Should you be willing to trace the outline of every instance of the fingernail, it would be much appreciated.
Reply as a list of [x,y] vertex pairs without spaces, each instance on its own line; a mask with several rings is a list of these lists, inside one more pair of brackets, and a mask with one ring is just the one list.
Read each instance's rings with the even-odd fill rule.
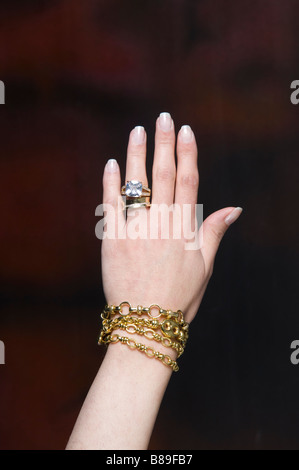
[[190,126],[189,125],[185,125],[181,127],[180,132],[180,137],[183,143],[190,143],[193,139],[193,132]]
[[241,207],[237,207],[225,218],[225,222],[228,226],[235,222],[239,217],[241,214],[243,210]]
[[110,173],[114,173],[118,171],[118,164],[116,160],[114,159],[109,159],[106,164],[106,171]]
[[145,130],[143,126],[136,126],[133,130],[131,135],[132,141],[134,144],[139,145],[144,143],[145,139]]
[[173,123],[171,116],[168,112],[164,112],[160,114],[159,119],[159,124],[161,129],[166,132],[170,131],[172,129]]

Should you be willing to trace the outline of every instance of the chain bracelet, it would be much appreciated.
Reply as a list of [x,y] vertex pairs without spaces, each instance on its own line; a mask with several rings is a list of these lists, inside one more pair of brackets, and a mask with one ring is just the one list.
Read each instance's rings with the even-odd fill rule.
[[[113,322],[120,318],[124,321],[129,322],[140,325],[155,329],[160,328],[164,336],[177,341],[185,348],[188,337],[189,324],[184,321],[182,311],[179,318],[172,317],[167,313],[166,318],[161,324],[154,316],[152,319],[148,319],[132,317],[130,313],[126,315],[122,315],[119,317],[111,319],[110,316],[110,310],[113,309],[120,308],[115,306],[110,307],[106,306],[104,312],[102,312],[101,317],[104,323],[109,321]],[[142,311],[146,310],[142,307],[139,307]]]
[[[179,322],[183,322],[183,315],[182,311],[178,310],[177,312],[173,312],[172,310],[168,310],[162,309],[159,305],[155,304],[150,305],[150,307],[144,307],[140,305],[136,307],[132,307],[128,301],[123,301],[118,306],[112,305],[105,305],[104,312],[110,315],[116,314],[120,314],[122,316],[126,316],[134,313],[140,316],[143,314],[147,314],[150,318],[158,318],[164,316],[167,318],[175,318]],[[124,306],[128,307],[128,313],[124,314],[123,309]],[[154,316],[152,313],[154,310],[158,310],[159,314]]]
[[[101,339],[115,331],[113,330],[120,329],[124,330],[128,333],[141,335],[150,340],[154,340],[162,344],[166,347],[176,350],[178,354],[178,358],[183,354],[184,348],[179,342],[173,341],[169,338],[161,335],[157,333],[152,329],[145,329],[140,327],[138,323],[134,321],[135,319],[132,316],[128,322],[121,318],[114,319],[108,324],[109,320],[103,320],[103,327],[102,329],[103,333]],[[185,342],[182,343],[185,344]],[[136,319],[137,320],[141,319]]]
[[[161,329],[163,336],[160,338],[170,339],[172,342],[177,343],[184,349],[186,345],[188,337],[188,331],[178,328],[176,324],[168,320],[162,323],[154,323],[145,319],[138,319],[134,317],[124,318],[120,317],[109,320],[105,319],[102,321],[103,329],[106,333],[110,332],[118,327],[132,333],[143,334],[143,330],[142,327],[146,327],[152,330],[159,328]],[[159,342],[159,336],[157,333],[157,337],[152,337],[148,339],[155,339]],[[169,347],[170,342],[165,340],[165,345]],[[129,331],[128,329],[131,325],[134,331]]]
[[128,346],[132,350],[136,349],[144,353],[147,357],[156,359],[162,362],[163,364],[172,368],[174,372],[177,372],[179,369],[177,362],[171,359],[170,356],[164,354],[156,351],[152,348],[140,343],[138,343],[134,340],[130,338],[121,336],[117,334],[112,335],[108,335],[105,340],[105,344],[115,344],[119,342]]
[[[175,371],[179,370],[177,362],[173,360],[167,355],[155,350],[149,346],[139,343],[130,338],[113,333],[117,329],[125,330],[128,334],[137,334],[150,340],[154,340],[166,347],[176,350],[179,358],[183,354],[188,338],[189,324],[184,321],[183,313],[179,310],[175,312],[171,310],[162,309],[159,305],[153,304],[148,307],[139,306],[133,308],[130,303],[126,301],[121,303],[117,306],[113,305],[106,305],[101,314],[102,324],[102,329],[98,340],[98,344],[113,344],[119,342],[126,345],[132,349],[136,349],[145,354],[150,358],[155,358],[159,360],[164,364],[171,367]],[[123,312],[126,306],[127,313]],[[155,330],[161,330],[160,334]],[[148,318],[143,318],[145,314]]]

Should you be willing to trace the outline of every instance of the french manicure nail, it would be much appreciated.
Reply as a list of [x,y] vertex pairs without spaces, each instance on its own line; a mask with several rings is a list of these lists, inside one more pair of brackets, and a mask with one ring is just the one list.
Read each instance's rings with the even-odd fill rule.
[[192,141],[193,137],[193,132],[190,126],[189,125],[185,125],[181,127],[180,133],[180,137],[183,143],[189,143]]
[[133,143],[137,145],[143,144],[145,139],[145,130],[143,126],[136,126],[133,130],[131,135]]
[[228,226],[235,222],[239,217],[241,214],[243,210],[241,207],[237,207],[225,218],[225,222]]
[[159,119],[159,124],[162,130],[166,132],[170,131],[172,128],[173,124],[171,116],[168,112],[164,112],[160,114]]
[[114,159],[109,159],[106,164],[106,171],[110,173],[114,173],[118,171],[118,164],[116,160]]

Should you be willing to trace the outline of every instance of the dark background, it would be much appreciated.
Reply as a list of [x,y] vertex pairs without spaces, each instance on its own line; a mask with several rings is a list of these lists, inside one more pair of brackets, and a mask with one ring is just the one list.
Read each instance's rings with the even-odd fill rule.
[[151,165],[155,120],[161,111],[172,113],[177,130],[184,124],[190,124],[196,134],[200,151],[200,202],[204,204],[204,216],[227,205],[241,205],[245,210],[238,222],[229,229],[218,253],[214,273],[198,315],[192,324],[190,341],[180,361],[180,373],[174,374],[162,405],[151,442],[151,449],[299,449],[299,368],[290,363],[290,343],[299,338],[298,297],[298,167],[299,143],[298,126],[299,108],[290,103],[291,82],[299,78],[299,2],[295,0],[105,0],[0,0],[0,78],[6,84],[6,104],[0,107],[0,215],[0,277],[1,299],[0,338],[6,345],[6,364],[0,367],[0,449],[64,449],[85,396],[105,353],[96,345],[100,324],[99,312],[105,301],[102,293],[100,266],[100,241],[95,238],[95,209],[102,197],[101,179],[106,159],[116,156],[124,172],[128,134],[135,125],[144,125],[148,133],[149,169]]

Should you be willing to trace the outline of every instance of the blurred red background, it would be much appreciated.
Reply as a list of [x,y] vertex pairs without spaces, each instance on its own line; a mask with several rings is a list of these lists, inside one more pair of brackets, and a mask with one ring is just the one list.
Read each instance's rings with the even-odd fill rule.
[[[32,1],[2,0],[0,6],[0,78],[6,84],[6,104],[0,107],[1,261],[0,265],[1,297],[0,338],[6,345],[6,364],[0,367],[0,449],[64,449],[85,396],[105,353],[96,345],[100,325],[99,312],[105,301],[101,287],[100,243],[95,236],[95,208],[101,201],[101,179],[106,159],[116,157],[124,171],[128,133],[136,125],[144,125],[148,133],[149,169],[151,165],[155,120],[161,111],[171,112],[178,130],[182,124],[191,124],[198,140],[201,181],[199,195],[205,214],[227,205],[244,206],[242,218],[227,234],[217,258],[214,275],[191,333],[190,344],[181,360],[181,370],[170,382],[152,438],[151,449],[299,448],[299,413],[297,405],[298,371],[291,365],[289,347],[299,331],[296,269],[298,260],[298,109],[290,103],[290,83],[298,78],[298,1],[169,0],[153,1],[54,0]],[[185,404],[183,413],[176,413],[178,400]]]

